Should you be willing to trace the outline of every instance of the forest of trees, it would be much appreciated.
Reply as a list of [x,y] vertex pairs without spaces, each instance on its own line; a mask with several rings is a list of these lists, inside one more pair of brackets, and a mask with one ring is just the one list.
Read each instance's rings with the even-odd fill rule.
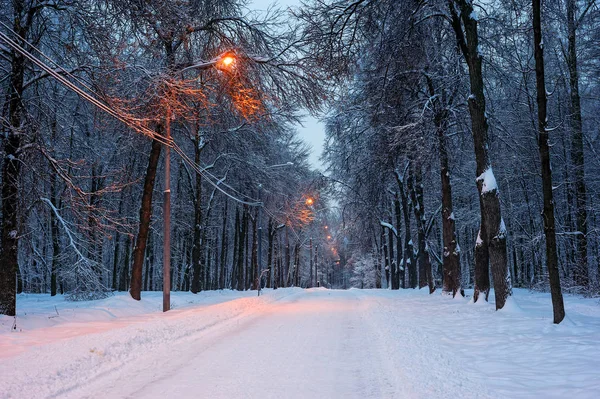
[[[344,77],[327,114],[327,142],[324,156],[332,178],[343,183],[336,188],[344,209],[343,217],[350,242],[375,259],[373,263],[392,287],[443,287],[444,292],[455,294],[468,285],[475,287],[474,299],[495,287],[496,307],[501,309],[513,286],[552,290],[556,323],[564,317],[561,291],[597,294],[600,259],[596,203],[598,199],[598,145],[600,9],[594,0],[549,2],[527,1],[473,3],[467,0],[399,2],[397,0],[320,3],[300,14],[313,44],[311,52],[333,71],[333,78]],[[315,41],[327,31],[327,40]]]
[[[563,319],[562,291],[592,295],[599,291],[600,267],[600,182],[596,178],[600,171],[600,8],[595,0],[476,2],[465,0],[308,0],[298,9],[252,12],[242,0],[0,0],[1,179],[0,313],[14,316],[16,292],[66,293],[73,299],[89,299],[127,290],[138,300],[143,290],[162,290],[164,196],[171,196],[170,277],[172,290],[256,289],[262,274],[265,287],[312,286],[375,288],[425,288],[459,296],[466,287],[474,287],[474,299],[486,299],[493,287],[497,309],[502,308],[515,286],[552,291],[555,323]],[[303,112],[322,116],[326,126],[323,174],[311,168],[308,148],[293,130]],[[172,152],[170,190],[164,178],[166,151]]]

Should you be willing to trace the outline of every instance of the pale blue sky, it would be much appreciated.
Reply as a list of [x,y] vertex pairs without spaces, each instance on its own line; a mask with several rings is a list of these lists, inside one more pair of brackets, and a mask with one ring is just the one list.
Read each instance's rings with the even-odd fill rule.
[[[313,148],[309,159],[312,166],[319,169],[324,170],[319,159],[323,149],[323,145],[325,137],[324,126],[320,121],[310,115],[306,115],[303,121],[303,126],[298,125],[297,128],[300,137]],[[255,10],[265,10],[271,5],[275,3],[279,5],[281,8],[294,7],[300,5],[300,0],[280,0],[276,1],[268,0],[253,0],[248,4],[248,8]]]

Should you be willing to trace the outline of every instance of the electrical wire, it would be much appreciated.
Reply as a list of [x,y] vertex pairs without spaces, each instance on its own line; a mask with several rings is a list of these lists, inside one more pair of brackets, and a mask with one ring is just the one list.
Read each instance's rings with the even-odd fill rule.
[[123,112],[114,110],[113,108],[97,99],[90,94],[84,91],[47,65],[10,38],[2,32],[0,32],[0,39],[17,52],[32,62],[66,87],[74,92],[84,99],[115,118],[134,130],[145,135],[157,140],[162,144],[171,146],[171,141],[140,124],[140,120],[131,117]]
[[[203,169],[188,157],[182,149],[175,143],[173,139],[169,139],[151,130],[140,124],[141,119],[135,118],[102,102],[89,93],[83,90],[65,78],[59,73],[54,70],[2,32],[0,32],[0,39],[13,49],[36,65],[66,87],[77,94],[82,98],[99,108],[123,123],[134,131],[141,133],[156,140],[163,145],[173,148],[176,153],[211,185],[229,198],[237,202],[250,206],[260,206],[264,208],[264,204],[260,201],[252,199],[252,202],[243,200],[229,193],[221,188],[221,184],[238,194],[243,196],[244,195],[227,184],[212,181],[217,178],[205,169]],[[40,50],[24,39],[19,37],[19,39],[26,43],[66,74],[78,82],[88,90],[98,96],[95,92],[79,79],[75,77],[46,55]],[[16,35],[16,33],[0,20],[0,24]]]
[[[212,186],[233,201],[249,206],[262,208],[265,213],[281,224],[288,225],[281,221],[279,217],[265,207],[263,202],[252,198],[248,201],[239,198],[221,188],[221,184],[242,197],[247,197],[231,186],[215,177],[207,169],[202,168],[191,159],[172,138],[167,138],[142,125],[143,119],[136,118],[101,101],[94,96],[101,97],[83,81],[75,76],[29,42],[21,37],[4,23],[0,21],[1,25],[17,36],[21,40],[54,65],[58,69],[87,89],[89,93],[83,90],[47,65],[30,52],[2,32],[0,32],[0,39],[24,57],[28,59],[73,92],[121,122],[133,130],[151,138],[166,146],[171,147],[195,172],[199,174]],[[299,240],[300,236],[290,224],[289,228],[293,235]],[[212,179],[218,180],[215,183]]]

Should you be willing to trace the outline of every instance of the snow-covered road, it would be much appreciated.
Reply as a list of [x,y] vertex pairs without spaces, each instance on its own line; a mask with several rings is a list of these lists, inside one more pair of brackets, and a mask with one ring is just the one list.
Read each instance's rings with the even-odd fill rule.
[[[173,397],[193,397],[220,398],[243,397],[271,398],[294,397],[389,397],[399,390],[388,382],[386,375],[389,371],[381,361],[385,354],[379,341],[371,339],[375,334],[365,320],[370,307],[357,296],[328,291],[313,291],[309,293],[297,292],[283,298],[264,310],[246,315],[218,335],[179,346],[168,364],[170,369],[163,377],[158,372],[150,379],[146,373],[137,374],[134,378],[124,376],[119,386],[128,384],[127,394],[132,397],[156,398]],[[116,397],[124,394],[120,387],[116,386],[107,394]]]
[[[495,312],[492,304],[470,305],[466,299],[451,299],[421,291],[281,289],[257,298],[230,292],[221,297],[212,294],[166,314],[154,311],[107,320],[80,322],[73,320],[50,327],[37,328],[33,321],[28,331],[0,335],[0,349],[9,338],[13,355],[0,357],[0,397],[31,398],[43,397],[94,398],[424,398],[546,397],[593,398],[600,389],[600,310],[596,301],[567,296],[568,320],[559,326],[551,325],[549,296],[517,290],[515,296],[519,304],[504,312]],[[110,312],[116,314],[130,303],[128,297],[111,304]]]

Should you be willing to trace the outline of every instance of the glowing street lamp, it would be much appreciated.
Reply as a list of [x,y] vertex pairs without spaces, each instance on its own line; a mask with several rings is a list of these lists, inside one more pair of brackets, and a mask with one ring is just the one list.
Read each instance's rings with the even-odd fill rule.
[[315,203],[314,202],[313,198],[309,197],[308,197],[305,202],[306,205],[311,206]]
[[179,74],[193,69],[198,70],[206,70],[214,67],[215,68],[221,70],[227,70],[232,68],[235,64],[237,57],[232,51],[228,51],[208,61],[200,61],[186,67],[176,72]]
[[[170,146],[165,145],[165,181],[163,207],[163,218],[164,216],[163,232],[163,312],[170,310],[170,245],[171,204],[170,167]],[[235,63],[235,57],[233,53],[227,52],[210,61],[197,63],[178,71],[178,74],[191,69],[204,70],[209,69],[214,67],[218,69],[228,69]],[[166,110],[165,127],[165,134],[166,142],[169,143],[171,139],[171,127],[172,111],[170,106],[167,102]]]
[[222,60],[220,61],[223,66],[228,67],[232,65],[234,63],[235,59],[234,57],[230,55],[227,55],[220,59]]

